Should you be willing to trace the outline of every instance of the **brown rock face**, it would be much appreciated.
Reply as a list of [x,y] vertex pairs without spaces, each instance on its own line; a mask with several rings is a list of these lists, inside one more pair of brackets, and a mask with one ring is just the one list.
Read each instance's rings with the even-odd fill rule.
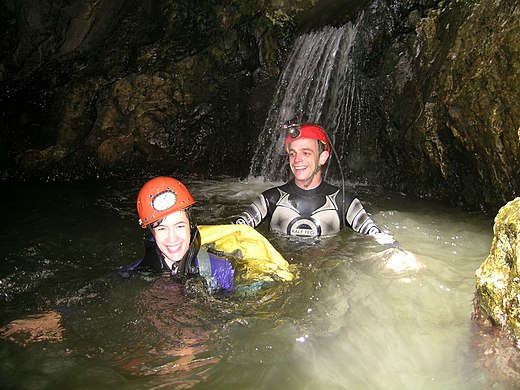
[[355,91],[352,116],[347,118],[349,133],[339,128],[335,148],[339,151],[341,163],[350,180],[380,185],[418,196],[443,199],[455,204],[496,213],[499,207],[520,194],[520,153],[519,6],[512,0],[444,1],[321,0],[312,4],[300,0],[260,3],[255,1],[229,2],[208,1],[195,4],[181,0],[73,1],[40,2],[24,0],[1,2],[0,23],[4,39],[0,45],[0,158],[2,178],[77,179],[102,174],[168,170],[172,173],[246,176],[276,87],[277,78],[295,36],[327,25],[361,21],[353,49],[356,85],[344,86]]
[[476,321],[475,343],[479,357],[478,364],[488,368],[499,377],[510,378],[516,385],[520,384],[520,250],[520,198],[516,198],[501,208],[495,220],[493,240],[489,255],[476,272],[476,291],[473,317]]

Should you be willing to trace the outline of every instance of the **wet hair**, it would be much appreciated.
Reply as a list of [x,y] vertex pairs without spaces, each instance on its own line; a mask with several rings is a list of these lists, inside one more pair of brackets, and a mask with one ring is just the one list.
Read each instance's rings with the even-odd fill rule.
[[326,151],[327,149],[327,145],[322,142],[318,140],[316,140],[318,145],[318,156],[320,156],[322,152]]
[[[179,211],[184,211],[188,219],[190,226],[190,230],[193,230],[197,225],[194,218],[192,210],[192,207],[188,207],[181,210]],[[149,227],[151,231],[155,228],[161,224],[164,219],[165,218],[162,218],[150,224]]]
[[[188,219],[190,230],[190,243],[185,254],[180,261],[177,262],[177,270],[174,276],[182,278],[188,275],[192,275],[199,274],[199,269],[195,262],[196,256],[199,251],[201,243],[200,233],[199,233],[191,207],[189,207],[179,210],[184,212]],[[166,217],[164,217],[148,226],[152,235],[153,235],[153,229],[160,225]],[[157,254],[164,260],[164,256],[156,245]]]

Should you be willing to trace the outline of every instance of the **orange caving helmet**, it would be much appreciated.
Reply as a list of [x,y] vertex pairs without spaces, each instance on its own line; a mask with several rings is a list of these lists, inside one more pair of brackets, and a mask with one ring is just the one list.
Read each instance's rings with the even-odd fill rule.
[[330,153],[331,148],[328,137],[323,128],[317,125],[313,124],[305,123],[299,124],[285,125],[284,128],[287,129],[287,135],[285,141],[284,149],[288,152],[289,144],[294,140],[300,138],[308,138],[315,139],[321,142],[326,146],[326,150]]
[[192,205],[196,202],[184,184],[175,178],[161,176],[153,179],[144,184],[139,193],[137,199],[137,210],[139,217],[139,223],[142,228],[146,228],[150,224],[159,220],[174,212],[184,209]]

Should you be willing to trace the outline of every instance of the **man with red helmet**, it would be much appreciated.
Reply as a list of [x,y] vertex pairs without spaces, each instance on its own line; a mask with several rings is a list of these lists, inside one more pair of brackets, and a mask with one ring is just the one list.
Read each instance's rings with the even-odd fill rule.
[[294,177],[288,182],[283,185],[266,190],[243,212],[237,216],[234,222],[238,224],[245,224],[256,227],[266,219],[270,220],[270,229],[285,235],[313,238],[335,234],[346,225],[359,233],[373,235],[380,243],[394,243],[392,237],[382,232],[380,228],[374,223],[358,199],[323,180],[322,175],[322,168],[326,163],[330,155],[331,147],[329,138],[321,126],[309,123],[302,123],[283,126],[287,131],[284,148],[288,154],[290,168]]
[[137,202],[137,209],[139,217],[139,223],[142,228],[149,228],[151,235],[144,240],[145,254],[144,258],[131,265],[127,270],[144,269],[156,272],[161,272],[165,271],[176,277],[181,277],[199,275],[206,279],[210,292],[221,290],[231,290],[234,286],[234,271],[231,264],[227,259],[208,252],[202,247],[200,234],[191,212],[191,206],[196,202],[184,184],[176,179],[169,177],[157,177],[144,184],[138,195]]

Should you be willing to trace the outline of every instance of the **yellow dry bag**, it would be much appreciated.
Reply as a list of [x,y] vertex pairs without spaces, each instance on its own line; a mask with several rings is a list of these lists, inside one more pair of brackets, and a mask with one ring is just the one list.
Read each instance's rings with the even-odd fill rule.
[[245,274],[245,279],[250,280],[271,280],[276,279],[284,281],[291,281],[294,277],[288,262],[284,258],[263,235],[250,226],[241,224],[232,224],[228,225],[203,225],[197,226],[201,236],[201,244],[215,249],[224,253],[233,254],[244,262]]

